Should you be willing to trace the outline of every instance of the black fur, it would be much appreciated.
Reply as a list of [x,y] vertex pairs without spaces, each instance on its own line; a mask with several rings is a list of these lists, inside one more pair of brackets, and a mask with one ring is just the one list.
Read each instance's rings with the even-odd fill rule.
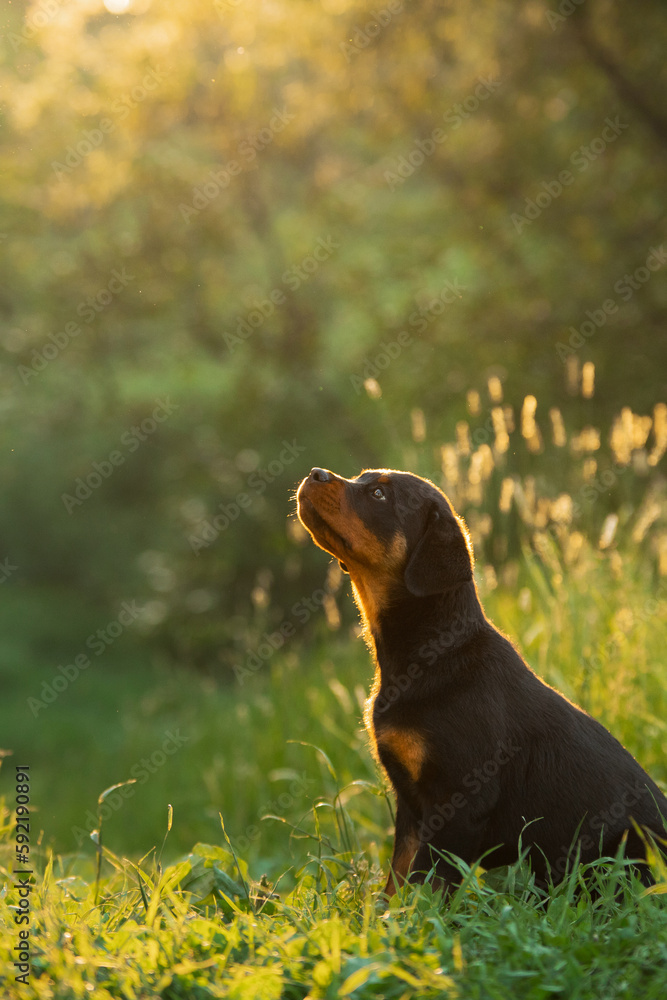
[[[451,852],[471,865],[484,855],[486,868],[516,861],[520,839],[539,881],[559,880],[576,853],[582,862],[615,854],[627,834],[626,854],[639,860],[645,857],[645,845],[634,824],[658,837],[665,837],[667,799],[635,759],[600,723],[543,682],[530,669],[509,640],[485,617],[472,576],[472,555],[464,524],[456,517],[443,493],[429,482],[406,473],[373,470],[350,481],[316,469],[300,488],[300,515],[316,541],[348,566],[379,668],[366,720],[396,795],[397,812],[394,853],[387,891],[406,877],[419,882],[434,865],[436,884],[446,887],[461,880],[459,870],[438,852]],[[405,538],[405,557],[388,591],[372,613],[365,607],[355,574],[367,573],[363,552],[355,549],[356,530],[345,528],[358,518],[387,548],[399,535]],[[304,510],[309,502],[334,531],[324,542]],[[372,492],[379,482],[383,498]]]

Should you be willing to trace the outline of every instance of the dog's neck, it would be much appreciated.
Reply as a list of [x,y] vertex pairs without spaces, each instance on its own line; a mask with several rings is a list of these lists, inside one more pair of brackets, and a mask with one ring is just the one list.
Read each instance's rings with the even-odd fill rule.
[[436,656],[438,661],[446,660],[447,654],[470,641],[471,637],[488,624],[473,580],[439,594],[418,598],[405,591],[396,595],[390,606],[381,611],[371,631],[378,665],[384,680],[402,675],[410,664],[417,664],[426,669],[434,668]]

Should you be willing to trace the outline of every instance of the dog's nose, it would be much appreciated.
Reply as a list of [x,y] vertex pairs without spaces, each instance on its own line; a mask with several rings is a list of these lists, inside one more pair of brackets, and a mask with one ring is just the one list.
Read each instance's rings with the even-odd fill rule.
[[311,471],[310,476],[314,481],[323,482],[328,482],[330,479],[330,474],[326,470],[319,468],[312,468]]

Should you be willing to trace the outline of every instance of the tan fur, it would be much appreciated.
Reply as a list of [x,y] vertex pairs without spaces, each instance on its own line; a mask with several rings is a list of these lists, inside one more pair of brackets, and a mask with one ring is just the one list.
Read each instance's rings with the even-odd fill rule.
[[364,720],[364,724],[370,740],[370,748],[374,758],[381,767],[381,761],[380,761],[373,723],[373,708],[375,700],[379,692],[381,684],[381,673],[375,657],[375,651],[373,646],[372,652],[375,662],[375,673],[373,683],[368,697],[365,702],[363,716]]
[[[334,480],[326,484],[326,489],[313,488],[306,480],[296,495],[307,503],[298,511],[302,522],[310,532],[316,544],[345,563],[351,579],[354,597],[360,613],[364,630],[364,637],[375,660],[375,647],[373,634],[379,615],[390,603],[394,586],[404,571],[407,555],[407,538],[398,530],[387,545],[377,538],[347,503],[344,481]],[[377,669],[373,687],[365,706],[364,719],[375,758],[380,762],[372,720],[372,707],[381,682]],[[308,501],[312,504],[326,523],[326,527],[320,524],[314,529],[308,523]],[[389,474],[378,477],[378,483],[389,482]],[[333,532],[340,536],[348,546],[344,550]]]
[[355,599],[360,611],[365,627],[372,632],[379,614],[390,602],[392,589],[404,566],[407,549],[407,540],[400,532],[396,532],[387,550],[364,528],[364,534],[369,537],[363,539],[365,555],[370,555],[373,561],[369,565],[348,559],[346,563],[351,577]]
[[[321,524],[315,531],[310,528],[306,510],[300,512],[301,519],[319,546],[344,562],[350,574],[355,600],[359,608],[365,629],[372,631],[380,611],[387,606],[393,585],[403,569],[407,552],[407,541],[402,533],[396,532],[388,546],[381,542],[350,507],[346,500],[345,487],[342,481],[334,480],[327,484],[326,490],[317,490],[314,496],[312,488],[304,493],[330,528],[343,538],[352,552],[341,550],[340,542]],[[379,482],[388,481],[389,476],[380,477]]]
[[419,837],[412,833],[407,835],[398,853],[395,854],[392,860],[391,870],[384,891],[385,895],[392,897],[396,892],[396,888],[403,886],[407,878],[410,866],[420,845]]
[[375,733],[377,744],[380,749],[386,747],[406,769],[414,782],[418,782],[423,765],[428,755],[428,749],[424,737],[417,731],[401,728],[392,727]]

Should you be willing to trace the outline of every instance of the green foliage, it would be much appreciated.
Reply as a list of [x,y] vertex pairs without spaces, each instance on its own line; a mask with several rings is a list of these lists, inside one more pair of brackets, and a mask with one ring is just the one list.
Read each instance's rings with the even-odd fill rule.
[[[264,628],[248,629],[248,648],[238,662],[238,679],[215,678],[164,662],[152,663],[134,624],[51,702],[31,713],[28,697],[41,701],[59,673],[55,664],[67,665],[102,623],[94,608],[51,601],[52,615],[39,614],[45,596],[23,595],[20,590],[9,591],[0,612],[0,675],[6,699],[17,708],[3,720],[3,742],[17,761],[32,762],[36,822],[54,848],[69,853],[85,851],[91,830],[97,826],[96,800],[101,789],[132,779],[136,782],[110,803],[105,823],[111,842],[136,855],[158,842],[167,803],[172,803],[176,818],[169,849],[184,852],[199,838],[211,842],[219,835],[219,811],[226,817],[228,833],[245,858],[274,876],[289,848],[287,826],[262,819],[267,814],[279,815],[298,827],[318,791],[331,797],[337,788],[325,759],[293,740],[324,747],[341,788],[357,781],[378,782],[360,720],[373,669],[363,643],[343,630],[328,632],[321,607],[279,650],[264,643]],[[630,542],[600,550],[581,537],[541,533],[511,573],[494,573],[480,563],[477,569],[485,609],[498,626],[515,639],[537,673],[602,720],[656,778],[666,782],[665,753],[667,702],[664,661],[665,585],[654,580],[652,552]],[[370,839],[385,845],[391,818],[383,797],[349,791],[355,825],[363,824]],[[68,642],[71,620],[78,622],[75,644]],[[26,642],[24,620],[33,620],[33,635]],[[339,597],[342,606],[352,601],[346,587]],[[572,545],[580,546],[574,561]]]
[[[313,858],[293,890],[281,898],[267,882],[238,885],[230,852],[200,843],[186,859],[164,870],[154,857],[134,865],[105,850],[111,873],[97,889],[86,872],[51,856],[35,884],[30,986],[11,986],[12,996],[34,998],[120,997],[133,1000],[146,996],[202,998],[231,997],[247,1000],[310,997],[468,997],[511,996],[533,1000],[555,994],[593,1000],[601,996],[660,998],[667,985],[664,958],[666,927],[659,895],[648,893],[612,859],[589,865],[546,893],[536,891],[527,872],[517,865],[501,878],[464,870],[463,883],[446,905],[428,887],[404,890],[388,904],[378,894],[378,877],[339,855]],[[13,982],[11,942],[16,935],[11,908],[4,910],[0,968],[8,984]]]
[[[659,2],[552,4],[393,2],[372,9],[354,0],[148,2],[38,3],[6,5],[0,56],[3,95],[0,342],[0,742],[31,769],[32,821],[37,833],[33,977],[25,997],[410,997],[663,997],[665,926],[660,897],[605,881],[597,900],[573,893],[577,876],[541,901],[517,871],[499,881],[473,873],[447,909],[423,889],[386,908],[373,894],[387,860],[391,812],[360,728],[370,671],[343,577],[305,538],[293,518],[292,491],[312,465],[353,476],[363,467],[398,466],[434,478],[468,519],[486,608],[542,675],[602,719],[664,785],[666,740],[664,455],[667,449],[661,188],[667,127],[659,96],[666,77],[664,12]],[[11,962],[13,896],[3,889],[1,962]]]
[[[484,874],[463,869],[464,885],[445,905],[427,889],[410,890],[388,905],[377,895],[389,857],[392,815],[359,726],[371,667],[364,647],[337,634],[310,646],[301,635],[294,646],[278,650],[237,686],[167,666],[155,670],[138,654],[131,634],[123,637],[92,667],[40,714],[29,744],[21,742],[21,715],[7,734],[18,757],[30,753],[32,822],[64,854],[34,847],[36,874],[31,927],[31,986],[16,988],[16,997],[236,997],[520,997],[535,1000],[553,993],[596,1000],[599,996],[659,998],[664,994],[667,932],[662,901],[667,873],[656,858],[657,892],[645,893],[637,883],[618,882],[622,863],[609,860],[576,872],[543,897],[522,867]],[[499,626],[513,635],[538,671],[602,719],[664,786],[667,781],[665,758],[664,586],[653,584],[651,550],[633,544],[601,549],[582,537],[574,560],[571,536],[542,533],[524,556],[511,589],[485,571],[479,578],[486,609]],[[13,983],[13,825],[1,818],[0,873],[6,883],[0,973]],[[18,600],[2,629],[17,664],[22,663]],[[152,757],[173,730],[188,738],[160,757]],[[8,673],[19,697],[19,673]],[[111,785],[99,796],[100,777]]]
[[[290,490],[313,464],[355,474],[361,467],[414,465],[437,477],[439,448],[467,413],[466,390],[485,392],[489,376],[499,377],[517,411],[525,394],[536,394],[543,431],[548,408],[560,405],[569,434],[590,423],[606,430],[622,402],[647,415],[664,394],[664,266],[650,248],[660,248],[661,157],[667,132],[658,96],[665,77],[663,7],[655,0],[631,7],[593,0],[565,12],[549,4],[396,2],[376,15],[356,0],[263,5],[256,0],[161,4],[135,1],[117,15],[96,4],[9,5],[0,64],[0,81],[7,96],[0,157],[4,214],[0,349],[0,535],[8,558],[26,584],[63,586],[105,602],[150,595],[161,646],[173,656],[214,670],[220,648],[246,642],[233,618],[250,614],[259,573],[275,619],[322,583],[315,552],[296,553],[285,533]],[[193,551],[192,537],[244,493],[252,499],[206,547]],[[122,461],[79,505],[62,501],[116,450]],[[174,413],[143,440],[131,437],[161,399],[172,400]],[[416,407],[424,412],[429,438],[415,449],[408,416]],[[582,365],[594,363],[598,386],[591,400],[580,396]],[[297,442],[298,456],[281,463],[284,442]],[[568,169],[574,178],[557,195],[558,175]]]

